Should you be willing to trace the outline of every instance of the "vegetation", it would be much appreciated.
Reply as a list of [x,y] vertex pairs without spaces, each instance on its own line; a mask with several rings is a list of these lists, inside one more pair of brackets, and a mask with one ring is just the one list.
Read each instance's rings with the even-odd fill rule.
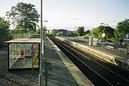
[[84,35],[89,35],[90,34],[90,30],[88,30],[84,32]]
[[125,20],[120,22],[117,24],[115,32],[114,31],[116,41],[123,42],[123,39],[126,34],[129,33],[129,19],[125,19]]
[[93,28],[91,31],[91,35],[96,38],[102,38],[102,34],[105,33],[105,37],[104,38],[108,40],[110,40],[113,36],[114,38],[114,32],[115,30],[109,26],[98,26],[97,28]]
[[47,35],[56,36],[56,35],[61,36],[68,36],[72,37],[76,35],[75,34],[73,31],[69,31],[62,29],[54,29],[50,31],[47,33]]
[[80,36],[84,35],[84,27],[82,26],[83,27],[78,27],[78,29],[76,31],[77,35]]
[[[11,33],[11,35],[17,34],[26,34],[24,33],[28,34],[24,36],[31,35],[28,33],[32,33],[31,36],[35,31],[35,35],[36,33],[37,37],[40,37],[40,29],[37,29],[36,31],[37,24],[39,20],[39,15],[36,9],[35,10],[35,6],[31,4],[23,3],[19,2],[21,3],[19,3],[15,6],[11,8],[11,10],[6,13],[9,20],[11,24],[12,24],[16,27],[15,28],[14,30],[9,30],[9,23],[2,18],[0,18],[0,34],[1,32],[0,37],[1,37],[0,40],[0,45],[2,45],[4,41],[9,39]],[[124,20],[120,22],[119,21],[115,29],[111,28],[113,27],[107,26],[99,26],[95,28],[94,28],[90,31],[91,30],[84,31],[84,27],[82,26],[77,28],[76,33],[78,36],[82,36],[84,35],[88,38],[89,35],[93,35],[92,36],[99,39],[102,38],[102,35],[104,32],[105,36],[104,38],[107,40],[111,40],[113,39],[117,41],[122,43],[123,41],[124,36],[128,33],[129,33],[129,19],[126,19]],[[49,35],[55,36],[56,35],[63,35],[68,36],[68,34],[72,34],[72,36],[75,36],[71,30],[71,32],[66,30],[61,29],[57,30],[58,29],[53,29],[50,33],[49,31]],[[43,29],[46,30],[46,28]],[[15,36],[18,37],[17,35]]]
[[12,31],[15,33],[19,33],[17,32],[22,33],[32,32],[36,31],[36,24],[38,23],[39,19],[39,15],[36,9],[35,10],[35,6],[31,4],[23,3],[18,3],[16,6],[12,7],[10,11],[6,13],[8,14],[5,15],[7,15],[10,21],[14,26],[15,24],[16,29],[15,27],[16,30]]
[[2,18],[0,16],[0,47],[2,47],[5,43],[4,42],[9,39],[9,23]]
[[59,31],[56,29],[54,29],[49,32],[50,35],[55,36]]

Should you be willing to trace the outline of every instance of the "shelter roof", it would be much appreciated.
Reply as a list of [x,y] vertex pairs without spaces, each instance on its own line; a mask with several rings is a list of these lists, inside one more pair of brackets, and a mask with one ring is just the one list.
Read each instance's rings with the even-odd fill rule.
[[40,43],[41,39],[39,38],[16,38],[18,39],[13,39],[5,42],[9,43]]

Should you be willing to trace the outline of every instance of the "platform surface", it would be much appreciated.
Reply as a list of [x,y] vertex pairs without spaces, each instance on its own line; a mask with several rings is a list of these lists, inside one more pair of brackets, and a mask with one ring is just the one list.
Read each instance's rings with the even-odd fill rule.
[[46,77],[47,86],[93,86],[93,85],[79,70],[64,54],[62,52],[52,41],[47,38],[45,40],[45,51],[46,65],[46,69],[47,73],[46,74],[45,73]]
[[115,57],[116,63],[119,65],[121,65],[128,69],[129,69],[129,54],[127,54],[127,52],[120,51],[119,49],[111,49],[106,47],[98,46],[89,46],[88,44],[88,40],[84,39],[80,38],[82,39],[79,39],[75,37],[65,37],[63,38],[71,41],[76,42],[83,45],[88,46],[90,48],[102,53],[105,54]]

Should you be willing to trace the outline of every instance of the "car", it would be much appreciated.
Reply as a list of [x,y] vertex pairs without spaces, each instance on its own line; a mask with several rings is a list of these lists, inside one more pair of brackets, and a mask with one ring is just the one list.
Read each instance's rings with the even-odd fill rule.
[[107,41],[97,40],[99,41],[95,41],[94,40],[93,45],[98,46],[107,45],[111,45],[112,43]]

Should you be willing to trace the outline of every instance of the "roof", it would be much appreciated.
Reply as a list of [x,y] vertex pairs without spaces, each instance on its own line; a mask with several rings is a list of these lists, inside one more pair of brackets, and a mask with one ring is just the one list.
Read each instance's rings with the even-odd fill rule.
[[7,43],[40,43],[41,39],[39,38],[17,38],[19,39],[15,39],[7,41],[5,42]]

